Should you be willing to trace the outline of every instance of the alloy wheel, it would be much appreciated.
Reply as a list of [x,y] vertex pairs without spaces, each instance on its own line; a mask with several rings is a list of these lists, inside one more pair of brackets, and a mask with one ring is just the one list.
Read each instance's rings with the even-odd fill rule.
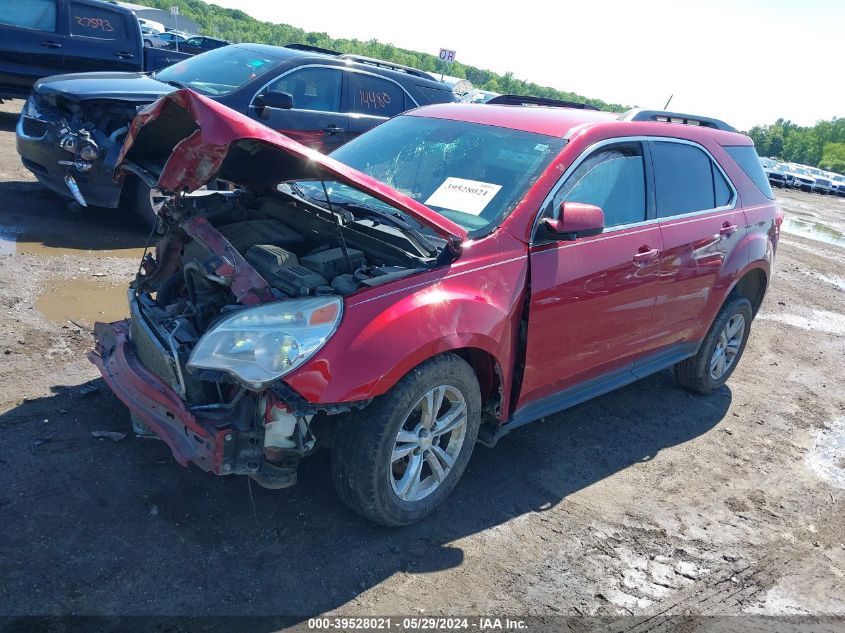
[[710,377],[714,380],[720,380],[734,363],[737,357],[745,335],[746,326],[744,315],[735,313],[727,322],[718,337],[710,362]]
[[467,428],[467,405],[463,395],[455,386],[441,385],[430,390],[419,399],[411,409],[399,429],[391,452],[390,479],[393,490],[401,500],[411,502],[418,501],[433,493],[446,479],[453,467],[463,446]]

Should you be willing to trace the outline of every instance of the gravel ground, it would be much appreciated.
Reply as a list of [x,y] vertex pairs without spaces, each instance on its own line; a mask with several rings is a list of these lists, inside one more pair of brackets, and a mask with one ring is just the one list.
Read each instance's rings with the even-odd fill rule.
[[[163,443],[131,437],[128,413],[108,391],[83,354],[92,346],[90,323],[123,315],[125,286],[135,269],[146,235],[112,211],[68,212],[64,203],[42,189],[20,165],[14,146],[15,102],[0,106],[0,442],[0,516],[6,529],[0,549],[0,614],[345,614],[651,615],[656,614],[845,614],[845,521],[845,266],[845,199],[777,191],[790,230],[779,249],[776,274],[742,361],[726,388],[711,396],[695,396],[678,387],[666,371],[509,435],[492,450],[478,446],[461,484],[445,509],[419,524],[399,531],[374,527],[343,507],[332,492],[325,455],[304,461],[299,486],[282,492],[249,487],[246,478],[219,478],[175,464]],[[121,441],[92,438],[92,430],[127,433]]]

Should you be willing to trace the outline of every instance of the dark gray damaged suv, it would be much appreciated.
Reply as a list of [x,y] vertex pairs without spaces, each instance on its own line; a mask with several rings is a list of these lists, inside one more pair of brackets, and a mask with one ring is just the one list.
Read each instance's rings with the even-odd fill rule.
[[284,47],[238,43],[201,54],[154,73],[89,73],[52,76],[39,81],[23,109],[17,128],[17,149],[24,164],[42,184],[68,199],[75,199],[79,204],[115,208],[123,205],[148,225],[153,223],[160,197],[134,175],[114,177],[116,161],[131,120],[140,109],[176,89],[189,88],[250,117],[302,143],[327,153],[386,119],[417,106],[455,101],[451,88],[423,71],[374,59],[295,44]]

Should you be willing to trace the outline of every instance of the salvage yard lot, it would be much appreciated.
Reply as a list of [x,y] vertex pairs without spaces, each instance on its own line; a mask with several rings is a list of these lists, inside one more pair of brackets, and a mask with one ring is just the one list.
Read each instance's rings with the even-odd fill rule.
[[[239,478],[220,478],[176,465],[163,443],[131,437],[128,415],[83,356],[92,345],[91,322],[125,315],[125,287],[134,273],[146,236],[114,212],[87,210],[75,215],[31,180],[14,151],[14,102],[0,106],[0,437],[2,443],[0,509],[7,530],[0,551],[0,608],[4,614],[313,614],[330,611],[346,614],[576,614],[728,613],[843,614],[845,465],[835,446],[845,443],[845,266],[845,199],[778,191],[789,229],[779,250],[774,283],[762,307],[743,360],[727,387],[712,396],[691,395],[664,372],[508,435],[492,451],[479,446],[454,496],[437,514],[411,527],[391,530],[373,526],[344,507],[333,494],[326,457],[304,461],[298,486],[285,491],[268,491]],[[116,431],[115,441],[91,437],[95,431]]]

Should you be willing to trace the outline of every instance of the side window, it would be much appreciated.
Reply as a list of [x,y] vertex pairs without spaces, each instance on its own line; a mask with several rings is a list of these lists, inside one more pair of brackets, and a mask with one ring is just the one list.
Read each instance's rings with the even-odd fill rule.
[[642,147],[639,143],[627,143],[600,149],[581,162],[554,197],[553,202],[553,213],[557,212],[562,201],[578,202],[599,206],[604,212],[606,228],[644,221],[646,217],[645,175]]
[[718,167],[711,161],[711,166],[713,173],[715,196],[715,203],[716,207],[720,207],[728,205],[731,201],[732,193],[727,182]]
[[28,0],[23,2],[4,2],[0,11],[0,24],[43,31],[55,32],[56,24],[57,4],[56,0]]
[[652,156],[655,176],[657,217],[666,217],[711,209],[728,204],[731,197],[731,192],[723,176],[707,154],[695,146],[679,143],[655,141],[652,144]]
[[351,90],[352,112],[387,117],[391,117],[399,114],[405,110],[404,101],[404,92],[397,84],[378,77],[359,73],[351,73]]
[[770,199],[775,199],[767,178],[760,165],[756,151],[753,146],[731,146],[724,149],[764,195]]
[[196,37],[192,38],[189,38],[185,43],[185,44],[196,47],[201,47],[203,44],[202,38]]
[[111,40],[119,40],[128,37],[124,15],[100,7],[81,3],[70,2],[71,24],[70,31],[71,35]]
[[293,97],[293,109],[299,109],[330,112],[338,112],[340,108],[340,101],[342,81],[342,71],[333,68],[313,67],[292,72],[267,86],[269,90],[288,93]]

